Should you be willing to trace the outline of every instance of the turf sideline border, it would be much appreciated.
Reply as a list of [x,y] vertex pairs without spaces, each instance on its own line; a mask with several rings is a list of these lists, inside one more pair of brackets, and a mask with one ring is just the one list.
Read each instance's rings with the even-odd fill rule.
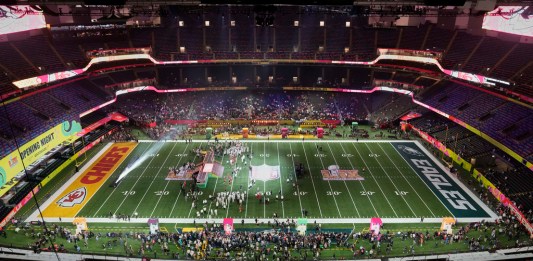
[[[300,139],[252,139],[218,139],[219,143],[227,141],[238,141],[248,143],[263,143],[267,142],[292,143],[344,143],[382,143],[386,142],[390,143],[411,142],[415,142],[415,140],[366,140],[364,139],[357,141],[354,139],[337,140],[309,139],[302,140]],[[179,143],[185,143],[188,141],[182,140],[140,140],[137,142],[142,143],[162,142],[171,143],[176,142]],[[208,140],[203,139],[199,140],[193,140],[191,141],[198,143],[200,142],[207,143],[205,142],[214,143],[214,139]]]
[[[42,204],[39,206],[42,210],[46,209],[56,198],[76,180],[77,180],[80,175],[84,174],[87,169],[92,166],[94,162],[100,158],[114,143],[113,142],[109,142],[80,169],[76,174],[72,175],[70,179],[65,183],[57,190]],[[29,215],[25,222],[40,220],[39,215],[39,211],[35,210],[31,215]]]
[[[457,178],[449,172],[449,169],[447,168],[426,149],[417,139],[411,142],[417,145],[419,149],[420,149],[440,168],[446,173],[448,177],[452,179],[462,190],[488,214],[494,220],[485,220],[489,222],[494,222],[499,217],[469,189]],[[459,222],[463,222],[464,218],[459,218],[455,217]]]
[[[192,224],[195,222],[199,225],[206,223],[204,222],[221,224],[223,222],[223,218],[197,218],[199,219],[191,218],[158,218],[160,224]],[[369,224],[371,217],[363,218],[316,218],[308,217],[309,225],[316,221],[319,224],[351,224],[355,223],[362,224]],[[125,224],[130,223],[146,223],[150,217],[142,217],[140,218],[133,218],[129,221],[118,220],[111,218],[86,218],[86,219],[90,227],[90,223],[106,223],[110,224],[117,223]],[[382,218],[383,223],[386,224],[421,223],[421,218]],[[60,222],[58,218],[45,218],[45,222],[51,222],[58,223],[62,222],[67,223],[72,223],[75,218],[62,218]],[[481,218],[458,218],[457,221],[463,223],[479,222],[487,219]],[[423,223],[442,223],[442,218],[424,218]],[[267,224],[268,221],[275,222],[275,218],[258,218],[257,220],[260,225],[262,223]],[[244,218],[245,224],[255,224],[255,219],[251,218]],[[241,218],[234,218],[235,224],[240,224],[243,219]],[[296,219],[301,217],[288,218],[296,220]]]

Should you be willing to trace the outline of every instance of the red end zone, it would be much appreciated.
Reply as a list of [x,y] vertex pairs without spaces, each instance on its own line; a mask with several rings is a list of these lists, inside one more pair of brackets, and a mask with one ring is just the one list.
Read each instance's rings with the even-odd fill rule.
[[58,196],[53,201],[43,212],[43,217],[75,217],[75,216],[113,173],[135,147],[137,143],[122,143],[118,144],[114,144],[110,147],[87,169],[79,177],[72,181],[70,185]]

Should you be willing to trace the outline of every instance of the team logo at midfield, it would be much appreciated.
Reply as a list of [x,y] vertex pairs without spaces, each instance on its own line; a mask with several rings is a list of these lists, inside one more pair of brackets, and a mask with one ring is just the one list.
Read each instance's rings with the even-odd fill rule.
[[421,157],[425,155],[424,154],[415,149],[412,148],[408,146],[400,145],[397,147],[404,152],[410,155],[415,156]]
[[84,200],[86,196],[87,192],[85,187],[81,187],[77,189],[70,192],[64,196],[56,202],[59,206],[64,207],[72,207],[77,204],[81,204]]
[[272,166],[264,164],[263,165],[257,166],[251,166],[250,178],[256,180],[268,181],[269,180],[275,180],[280,178],[280,166],[278,165],[276,166]]

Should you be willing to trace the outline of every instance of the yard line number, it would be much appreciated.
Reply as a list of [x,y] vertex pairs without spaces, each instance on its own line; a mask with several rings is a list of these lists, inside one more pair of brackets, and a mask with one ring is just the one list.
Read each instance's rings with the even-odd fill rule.
[[136,191],[131,190],[128,190],[120,192],[125,196],[131,195],[135,195]]
[[362,191],[359,193],[363,196],[371,196],[376,193],[373,191]]
[[157,196],[164,196],[169,195],[169,191],[163,190],[159,191],[155,191],[154,194]]
[[407,195],[408,192],[406,191],[395,191],[395,194],[400,196],[404,196]]

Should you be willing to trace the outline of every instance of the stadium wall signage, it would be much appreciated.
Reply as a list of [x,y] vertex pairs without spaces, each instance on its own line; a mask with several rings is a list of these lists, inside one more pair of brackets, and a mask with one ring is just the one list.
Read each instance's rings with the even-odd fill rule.
[[81,131],[81,126],[79,122],[72,120],[74,121],[66,121],[54,127],[38,136],[20,147],[20,156],[18,151],[14,151],[0,160],[0,175],[2,176],[0,179],[0,186],[5,186],[5,188],[0,191],[1,196],[13,186],[6,186],[6,182],[10,180],[23,170],[23,165],[21,162],[22,160],[27,167],[45,155],[48,151],[66,141],[78,132]]

